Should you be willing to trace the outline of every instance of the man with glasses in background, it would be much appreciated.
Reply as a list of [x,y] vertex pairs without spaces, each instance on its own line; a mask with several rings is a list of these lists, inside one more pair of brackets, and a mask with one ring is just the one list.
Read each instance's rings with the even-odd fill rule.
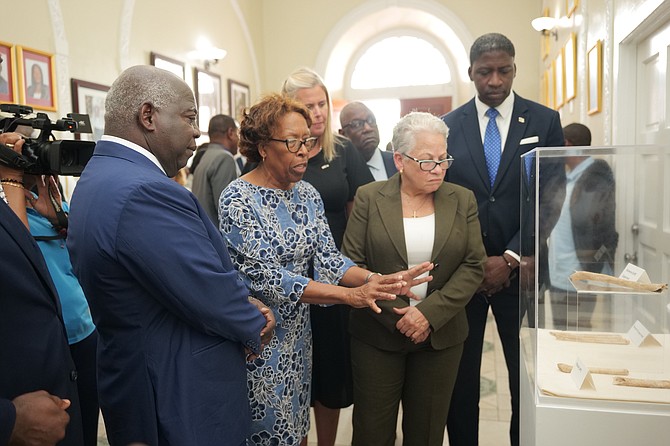
[[371,110],[361,102],[351,102],[344,107],[340,114],[340,122],[342,127],[339,131],[340,135],[347,137],[365,160],[368,168],[376,181],[385,180],[391,177],[397,170],[393,161],[393,156],[391,152],[382,151],[379,147],[380,137],[375,117]]

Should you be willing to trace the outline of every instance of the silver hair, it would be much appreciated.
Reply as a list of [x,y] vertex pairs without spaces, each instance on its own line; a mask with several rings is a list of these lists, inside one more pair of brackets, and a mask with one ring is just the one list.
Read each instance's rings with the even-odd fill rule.
[[167,71],[152,66],[138,65],[127,69],[115,80],[107,94],[105,102],[105,126],[115,127],[135,125],[140,107],[144,103],[150,103],[157,109],[161,109],[176,101],[179,91],[175,87],[175,75]]
[[437,133],[444,136],[446,142],[449,131],[447,125],[439,118],[429,113],[416,111],[408,114],[401,118],[394,128],[392,140],[393,150],[406,154],[414,148],[416,134],[423,132]]

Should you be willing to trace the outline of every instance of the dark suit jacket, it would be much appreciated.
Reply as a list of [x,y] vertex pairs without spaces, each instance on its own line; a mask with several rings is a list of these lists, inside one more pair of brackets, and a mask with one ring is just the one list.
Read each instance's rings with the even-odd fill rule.
[[100,141],[79,182],[72,199],[67,243],[74,269],[87,296],[99,334],[98,359],[98,386],[101,406],[111,444],[145,443],[149,445],[188,445],[241,444],[250,431],[250,414],[247,393],[244,346],[258,352],[265,319],[247,299],[248,293],[233,267],[222,237],[194,196],[186,189],[170,179],[146,157],[124,146],[108,141]]
[[[434,349],[443,349],[463,342],[468,335],[468,325],[464,308],[483,278],[483,263],[485,255],[482,243],[476,203],[472,192],[455,185],[445,183],[435,192],[435,238],[431,260],[439,265],[432,273],[434,279],[429,283],[427,298],[417,306],[428,320],[433,331],[429,340]],[[374,182],[358,189],[343,244],[343,252],[359,265],[383,275],[408,268],[404,234],[400,188],[400,175],[396,174],[387,181]],[[408,298],[401,296],[392,301],[377,301],[383,313],[379,315],[368,309],[351,309],[350,330],[352,335],[374,346],[387,350],[398,350],[413,344],[394,327],[400,317],[392,311],[392,307],[404,307],[408,305]]]
[[613,267],[614,257],[618,242],[618,236],[615,225],[615,182],[612,170],[606,161],[598,159],[585,170],[576,182],[570,198],[570,210],[572,231],[576,252],[583,270],[595,272],[601,272],[605,264]]
[[0,445],[6,445],[14,426],[15,412],[11,400],[22,394],[40,390],[44,390],[59,397],[71,400],[72,406],[67,410],[71,418],[62,445],[83,445],[77,390],[75,366],[71,358],[58,296],[39,248],[26,228],[4,201],[0,199],[0,257],[2,264],[0,271],[0,378]]
[[[491,256],[500,256],[507,248],[517,253],[521,252],[520,244],[519,223],[521,192],[521,155],[537,147],[564,146],[564,139],[559,114],[555,111],[516,95],[509,129],[496,180],[492,189],[489,181],[479,123],[474,99],[444,116],[443,119],[450,130],[448,138],[448,151],[454,158],[454,165],[447,170],[446,180],[472,190],[477,198],[483,239],[487,254]],[[562,183],[564,192],[565,177],[562,160],[552,163],[550,168],[540,173],[540,190],[554,189],[559,191]],[[553,178],[554,186],[544,185],[543,181],[548,182]],[[561,211],[558,206],[558,214],[552,216],[554,223]],[[553,202],[562,203],[560,198],[553,198]]]
[[385,168],[388,178],[391,178],[397,171],[393,158],[393,153],[386,151],[381,151],[382,156]]
[[[454,164],[447,171],[446,180],[473,190],[478,202],[483,241],[488,256],[500,256],[508,249],[525,256],[535,256],[535,239],[539,238],[539,276],[537,280],[541,284],[548,280],[548,268],[546,250],[546,239],[558,218],[565,193],[565,176],[563,160],[557,158],[550,161],[544,158],[540,165],[540,177],[535,179],[534,169],[528,179],[524,178],[524,190],[522,191],[522,168],[521,155],[537,147],[564,146],[564,140],[559,114],[555,111],[516,95],[509,129],[496,180],[492,189],[489,180],[476,107],[474,98],[442,118],[449,128],[448,151],[454,158]],[[536,199],[541,202],[542,213],[537,217],[540,221],[540,234],[534,233],[536,215],[532,212]],[[515,296],[519,295],[519,284],[517,276],[508,287],[503,289],[501,293]],[[524,220],[524,241],[520,238],[520,219]],[[520,203],[523,197],[527,205],[522,216]],[[536,179],[539,183],[540,195],[535,197]],[[527,283],[522,285],[526,289],[532,285]]]

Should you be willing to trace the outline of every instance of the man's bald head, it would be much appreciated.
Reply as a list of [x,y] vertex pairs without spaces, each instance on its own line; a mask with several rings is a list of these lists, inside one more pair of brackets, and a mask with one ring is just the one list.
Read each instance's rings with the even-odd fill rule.
[[175,101],[179,95],[190,89],[184,81],[172,73],[156,67],[147,65],[137,65],[129,68],[122,72],[112,85],[106,97],[105,108],[105,134],[116,136],[132,140],[129,136],[139,125],[138,113],[144,103],[150,103],[156,109],[164,108]]
[[379,145],[379,134],[375,116],[369,108],[364,104],[360,102],[351,102],[344,106],[340,113],[340,121],[341,125],[340,134],[349,138],[366,161],[369,161],[372,156]]

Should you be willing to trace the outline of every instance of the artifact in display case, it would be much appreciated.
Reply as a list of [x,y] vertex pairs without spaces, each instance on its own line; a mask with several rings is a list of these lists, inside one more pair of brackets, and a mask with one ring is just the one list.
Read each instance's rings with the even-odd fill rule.
[[[666,444],[670,434],[670,299],[667,287],[670,263],[670,183],[663,174],[670,169],[670,147],[639,146],[635,147],[595,147],[539,148],[522,156],[521,247],[520,281],[521,431],[522,445],[541,444],[629,444],[636,429],[658,435],[659,441],[648,444]],[[585,432],[563,432],[557,437],[558,427],[576,420],[590,429],[603,427],[607,433],[591,443],[585,443]],[[565,178],[546,178],[548,171],[555,175],[557,162],[565,165]]]

